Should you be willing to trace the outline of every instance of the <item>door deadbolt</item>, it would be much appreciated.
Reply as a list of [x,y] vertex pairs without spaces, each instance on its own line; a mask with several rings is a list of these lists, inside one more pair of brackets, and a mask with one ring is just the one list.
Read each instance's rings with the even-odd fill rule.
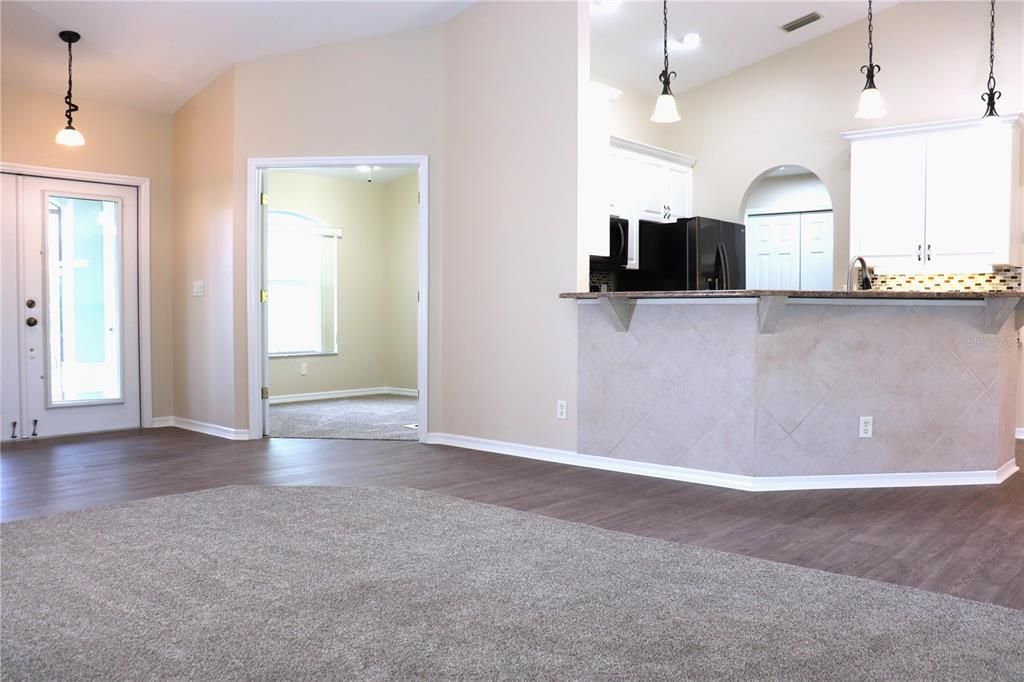
[[27,308],[31,309],[35,308],[37,302],[33,299],[28,299],[25,304]]
[[38,324],[38,320],[34,317],[30,317],[26,319],[26,325],[30,327],[34,327]]

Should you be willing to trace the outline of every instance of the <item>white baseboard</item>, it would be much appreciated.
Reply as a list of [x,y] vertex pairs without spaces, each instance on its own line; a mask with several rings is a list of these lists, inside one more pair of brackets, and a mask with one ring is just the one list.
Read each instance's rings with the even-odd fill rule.
[[152,428],[173,427],[231,440],[250,440],[248,429],[237,429],[219,425],[202,422],[195,420],[178,417],[159,417],[152,420]]
[[277,404],[357,397],[376,395],[395,395],[411,397],[417,397],[419,392],[415,389],[383,386],[384,387],[376,387],[319,392],[271,396],[268,400],[271,405]]
[[564,464],[749,491],[767,491],[896,487],[940,486],[999,484],[1018,471],[1015,461],[1011,460],[996,470],[949,472],[927,472],[868,474],[849,474],[802,476],[749,476],[662,465],[589,455],[568,451],[445,433],[429,433],[425,442]]

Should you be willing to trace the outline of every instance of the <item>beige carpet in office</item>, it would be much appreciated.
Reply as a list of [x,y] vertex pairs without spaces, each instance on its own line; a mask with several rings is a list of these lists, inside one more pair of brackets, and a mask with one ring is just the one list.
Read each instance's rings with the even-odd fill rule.
[[2,679],[446,679],[885,679],[914,680],[1020,679],[1024,666],[1024,612],[923,591],[624,534],[406,488],[256,487],[236,486],[148,500],[2,525]]
[[274,404],[269,407],[268,435],[275,437],[398,440],[418,440],[418,433],[415,427],[418,419],[418,399],[413,397],[383,394],[345,398]]

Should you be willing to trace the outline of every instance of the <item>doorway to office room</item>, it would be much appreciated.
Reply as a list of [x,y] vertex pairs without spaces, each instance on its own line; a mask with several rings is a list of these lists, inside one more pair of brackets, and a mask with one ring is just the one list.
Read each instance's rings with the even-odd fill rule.
[[262,259],[263,263],[263,381],[266,391],[263,432],[274,437],[416,440],[420,438],[421,389],[419,377],[420,274],[421,182],[419,165],[373,162],[344,165],[267,168],[260,170]]

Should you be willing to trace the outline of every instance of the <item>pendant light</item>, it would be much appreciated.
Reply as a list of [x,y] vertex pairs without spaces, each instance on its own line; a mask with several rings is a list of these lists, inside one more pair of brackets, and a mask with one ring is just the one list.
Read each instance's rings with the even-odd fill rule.
[[662,93],[657,99],[655,109],[650,119],[652,122],[663,123],[673,123],[681,120],[677,108],[676,102],[670,88],[670,81],[676,77],[676,72],[669,72],[668,43],[668,0],[663,0],[663,43],[664,67],[659,77],[662,87]]
[[65,114],[67,123],[66,127],[58,132],[55,139],[56,143],[67,146],[81,146],[85,144],[84,136],[72,125],[72,114],[80,108],[72,102],[72,45],[80,39],[80,35],[73,31],[61,31],[59,35],[60,39],[68,44],[68,89],[64,100],[67,106]]
[[996,101],[1001,98],[1001,92],[996,89],[996,81],[994,77],[994,55],[995,33],[995,0],[991,0],[990,19],[990,52],[989,57],[990,69],[987,84],[987,91],[981,95],[981,99],[986,103],[986,110],[983,116],[983,121],[999,121],[999,115],[996,109]]
[[886,113],[886,107],[883,98],[874,81],[875,75],[880,72],[881,67],[873,63],[873,21],[872,0],[868,0],[868,64],[862,66],[860,70],[866,77],[866,82],[861,94],[858,109],[854,117],[864,119],[873,119],[883,117]]

